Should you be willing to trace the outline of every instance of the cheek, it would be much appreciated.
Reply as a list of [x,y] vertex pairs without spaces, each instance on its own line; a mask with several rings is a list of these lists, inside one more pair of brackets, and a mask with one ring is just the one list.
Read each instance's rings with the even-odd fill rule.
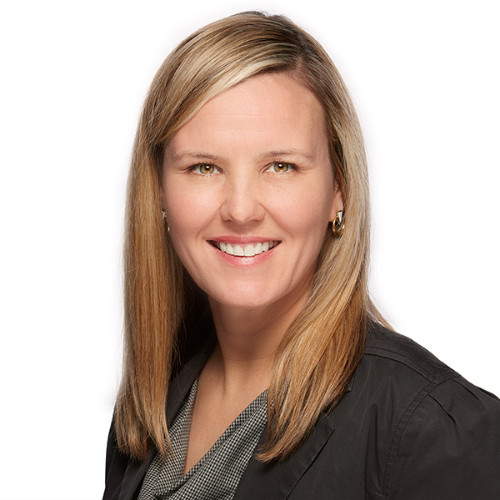
[[185,186],[183,183],[167,182],[164,190],[165,196],[165,206],[167,213],[169,224],[171,229],[181,233],[193,231],[202,226],[213,214],[215,210],[215,204],[213,198],[210,194],[207,189],[194,189],[190,186]]
[[290,233],[298,235],[308,235],[322,240],[330,217],[333,195],[333,188],[331,192],[325,190],[323,186],[315,184],[308,189],[298,189],[290,190],[286,195],[274,198],[274,203],[273,213],[283,227],[288,228]]

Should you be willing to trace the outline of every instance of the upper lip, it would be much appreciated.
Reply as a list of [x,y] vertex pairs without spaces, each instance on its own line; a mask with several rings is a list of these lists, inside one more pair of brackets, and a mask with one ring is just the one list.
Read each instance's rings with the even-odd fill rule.
[[272,237],[250,236],[250,235],[246,236],[225,235],[208,239],[211,241],[221,243],[221,242],[239,245],[242,245],[256,243],[261,243],[273,241],[282,241]]

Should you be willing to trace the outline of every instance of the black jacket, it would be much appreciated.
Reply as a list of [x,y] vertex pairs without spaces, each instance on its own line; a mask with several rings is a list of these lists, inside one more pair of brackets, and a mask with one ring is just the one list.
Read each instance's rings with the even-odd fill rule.
[[[374,325],[368,333],[364,356],[351,381],[349,390],[332,412],[322,414],[311,434],[293,456],[282,463],[266,465],[251,458],[233,500],[376,499],[500,500],[500,402],[495,396],[475,387],[410,339]],[[112,426],[108,443],[104,500],[131,500],[137,497],[142,481],[155,452],[150,448],[146,462],[131,461],[117,450],[114,430]],[[187,363],[171,386],[167,406],[167,418],[171,421],[206,359],[198,355]]]

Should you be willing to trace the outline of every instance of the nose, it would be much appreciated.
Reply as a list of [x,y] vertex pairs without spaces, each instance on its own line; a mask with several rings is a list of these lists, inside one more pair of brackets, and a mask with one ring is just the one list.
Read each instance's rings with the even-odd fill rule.
[[259,221],[263,219],[265,212],[261,198],[262,193],[260,192],[258,180],[245,172],[232,178],[225,183],[224,190],[224,198],[221,207],[221,216],[224,222],[232,222],[240,224],[246,224]]

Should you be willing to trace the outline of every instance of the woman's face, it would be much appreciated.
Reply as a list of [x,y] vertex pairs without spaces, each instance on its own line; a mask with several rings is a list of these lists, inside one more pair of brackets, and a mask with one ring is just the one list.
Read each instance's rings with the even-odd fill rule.
[[292,305],[306,298],[328,224],[342,207],[341,195],[335,185],[330,161],[323,108],[311,91],[287,74],[268,74],[251,78],[220,94],[205,104],[194,117],[175,134],[165,151],[161,198],[163,207],[167,213],[170,235],[177,253],[189,274],[214,302],[222,306],[250,308],[288,303]]

